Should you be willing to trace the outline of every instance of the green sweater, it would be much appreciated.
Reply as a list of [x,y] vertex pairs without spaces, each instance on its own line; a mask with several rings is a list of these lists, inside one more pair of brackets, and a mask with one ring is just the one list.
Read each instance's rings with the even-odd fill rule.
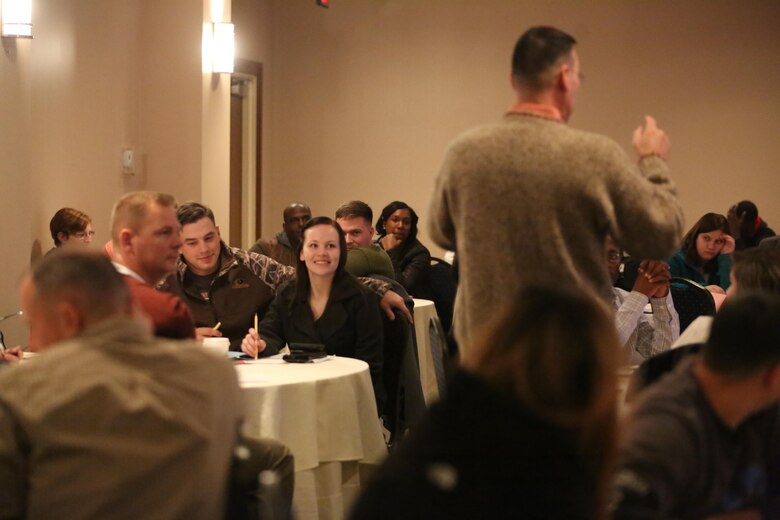
[[456,251],[459,264],[459,286],[455,308],[455,335],[465,354],[475,333],[507,306],[521,286],[534,281],[595,289],[607,303],[612,301],[611,280],[605,265],[605,238],[609,233],[625,249],[640,258],[666,258],[672,253],[682,234],[683,216],[665,161],[657,157],[643,158],[638,167],[617,143],[606,137],[568,127],[563,123],[527,115],[509,114],[498,122],[470,130],[451,143],[437,179],[429,211],[429,236],[444,249]]
[[391,279],[395,279],[395,272],[390,258],[386,252],[380,247],[374,244],[368,246],[356,248],[348,251],[345,270],[356,277],[364,277],[376,274],[384,276]]

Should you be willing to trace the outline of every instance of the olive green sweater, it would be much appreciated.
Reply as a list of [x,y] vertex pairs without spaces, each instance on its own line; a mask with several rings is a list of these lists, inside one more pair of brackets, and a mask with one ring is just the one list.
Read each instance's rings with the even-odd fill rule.
[[505,308],[522,285],[531,282],[546,282],[594,289],[606,303],[612,300],[611,282],[606,266],[604,242],[607,234],[638,258],[666,259],[677,246],[683,230],[683,215],[665,162],[656,156],[642,159],[638,167],[617,143],[603,136],[571,128],[563,123],[523,114],[507,114],[501,121],[468,131],[450,144],[436,183],[429,212],[429,234],[443,248],[456,251],[459,264],[459,286],[455,308],[455,333],[464,354],[478,330]]

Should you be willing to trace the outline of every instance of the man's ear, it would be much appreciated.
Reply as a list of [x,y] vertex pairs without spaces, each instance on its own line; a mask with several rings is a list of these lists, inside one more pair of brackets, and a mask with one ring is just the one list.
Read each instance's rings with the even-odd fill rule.
[[369,230],[371,236],[373,237],[376,233],[375,229],[374,227],[370,227]]
[[764,385],[772,394],[778,398],[780,398],[780,364],[775,364],[765,372],[764,379]]
[[68,339],[79,335],[84,328],[85,322],[83,314],[76,305],[69,301],[65,300],[57,303],[56,309],[58,314],[65,337],[61,339]]
[[560,89],[565,92],[569,92],[572,88],[571,81],[571,76],[568,72],[571,70],[571,66],[565,62],[560,68],[556,74],[555,80]]
[[219,226],[215,226],[217,236],[221,241],[221,235]]
[[61,244],[69,238],[69,235],[66,233],[61,231],[57,233],[57,239],[58,239]]
[[122,253],[132,250],[132,239],[135,235],[131,229],[127,228],[123,228],[119,233],[119,243],[120,249]]
[[519,91],[520,89],[518,81],[514,73],[510,72],[510,83],[515,91]]

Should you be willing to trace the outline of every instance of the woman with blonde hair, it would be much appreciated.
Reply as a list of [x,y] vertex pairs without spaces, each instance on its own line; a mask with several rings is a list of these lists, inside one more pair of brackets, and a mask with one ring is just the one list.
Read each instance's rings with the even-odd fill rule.
[[454,518],[603,519],[615,440],[616,420],[616,358],[619,347],[609,310],[593,296],[579,291],[545,286],[521,289],[508,309],[478,341],[467,364],[451,378],[446,395],[389,458],[359,500],[351,518]]

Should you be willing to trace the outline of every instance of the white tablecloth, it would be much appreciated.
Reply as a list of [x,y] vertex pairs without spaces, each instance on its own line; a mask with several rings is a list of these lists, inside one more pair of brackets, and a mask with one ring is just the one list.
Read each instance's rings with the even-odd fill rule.
[[428,406],[433,402],[438,401],[439,393],[436,374],[434,367],[430,344],[429,329],[430,319],[437,315],[434,302],[430,300],[414,298],[414,319],[419,363],[421,384],[425,401]]
[[331,357],[322,363],[292,364],[277,360],[252,361],[235,365],[244,394],[247,413],[245,428],[246,435],[275,438],[287,445],[295,457],[296,481],[293,505],[297,519],[342,519],[359,490],[362,464],[377,465],[387,454],[379,424],[368,366],[365,362],[349,358]]

